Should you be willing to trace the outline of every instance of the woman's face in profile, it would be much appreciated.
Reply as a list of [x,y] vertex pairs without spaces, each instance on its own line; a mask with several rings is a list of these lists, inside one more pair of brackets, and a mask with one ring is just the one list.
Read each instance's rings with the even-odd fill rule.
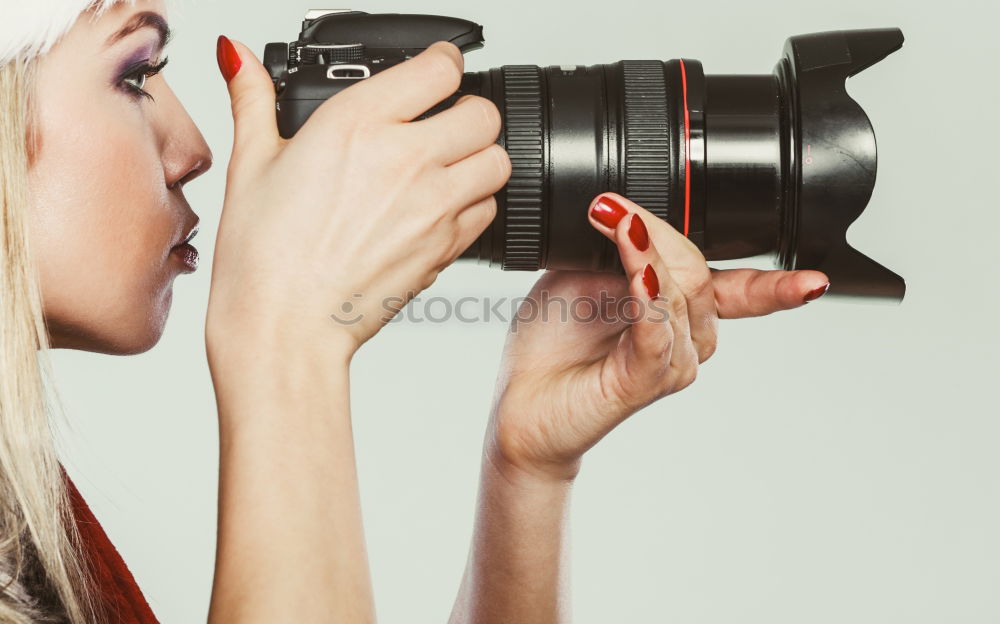
[[173,281],[179,273],[192,271],[197,259],[191,248],[182,245],[198,222],[183,194],[184,184],[211,167],[211,154],[206,142],[161,75],[151,75],[166,56],[161,52],[167,32],[162,0],[138,0],[132,4],[119,4],[95,20],[85,13],[67,35],[37,65],[33,125],[38,141],[30,168],[31,214],[31,251],[39,270],[45,315],[53,346],[120,354],[138,353],[153,347],[161,335],[171,301]]

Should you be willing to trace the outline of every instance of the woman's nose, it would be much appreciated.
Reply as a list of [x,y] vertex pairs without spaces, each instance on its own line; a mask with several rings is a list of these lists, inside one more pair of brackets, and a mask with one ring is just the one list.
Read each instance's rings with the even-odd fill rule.
[[158,111],[158,131],[161,137],[162,160],[166,185],[171,189],[180,188],[211,168],[213,160],[212,153],[203,136],[183,106],[170,88],[163,84],[156,96],[156,104]]

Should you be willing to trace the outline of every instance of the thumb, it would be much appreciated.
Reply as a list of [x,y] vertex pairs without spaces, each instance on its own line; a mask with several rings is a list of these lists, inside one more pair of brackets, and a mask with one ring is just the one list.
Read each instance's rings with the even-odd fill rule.
[[784,271],[780,270],[730,269],[713,271],[712,275],[719,318],[742,318],[768,315],[775,312],[799,307],[823,295],[829,287],[829,278],[822,272],[811,270]]
[[280,139],[277,126],[275,106],[275,91],[271,77],[256,56],[244,45],[230,40],[224,36],[220,36],[217,45],[217,57],[220,69],[228,85],[234,121],[234,151],[255,143],[276,145]]

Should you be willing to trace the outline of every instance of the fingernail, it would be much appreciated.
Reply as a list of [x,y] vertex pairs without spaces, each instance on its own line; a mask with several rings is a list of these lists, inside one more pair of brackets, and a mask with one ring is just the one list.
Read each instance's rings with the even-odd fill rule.
[[229,83],[239,71],[243,64],[235,47],[229,39],[225,35],[220,35],[217,44],[217,59],[220,70],[226,82]]
[[830,286],[829,282],[815,289],[806,294],[804,298],[804,303],[807,303],[816,299],[817,299],[827,292]]
[[591,216],[599,223],[609,228],[615,228],[622,218],[628,214],[628,210],[614,199],[607,196],[602,196],[594,205],[591,210]]
[[647,264],[642,275],[642,281],[647,291],[648,296],[652,299],[657,297],[659,294],[659,280],[651,264]]
[[628,235],[635,247],[640,251],[646,251],[649,246],[649,240],[648,231],[641,217],[637,214],[633,214],[629,226]]

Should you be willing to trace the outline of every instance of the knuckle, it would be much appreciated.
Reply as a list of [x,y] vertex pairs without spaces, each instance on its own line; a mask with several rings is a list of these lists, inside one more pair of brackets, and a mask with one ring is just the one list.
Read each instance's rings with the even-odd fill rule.
[[494,220],[497,212],[497,205],[494,197],[491,196],[473,207],[469,208],[469,210],[475,211],[468,227],[470,231],[462,231],[461,228],[457,231],[456,236],[459,246],[464,247],[455,255],[459,255],[472,244],[473,240],[485,231]]
[[435,50],[448,59],[460,75],[464,70],[464,57],[458,46],[451,42],[445,41],[438,41],[430,47]]
[[479,230],[484,230],[489,224],[493,222],[497,214],[498,210],[497,202],[495,197],[491,196],[483,202],[483,208],[482,212],[483,216],[482,221],[482,226]]
[[434,216],[434,222],[437,223],[451,216],[458,202],[458,195],[453,179],[455,177],[446,171],[441,174],[437,175],[428,176],[430,194],[429,199],[434,203],[430,204],[435,208],[431,211]]
[[703,318],[699,319],[700,325],[697,329],[697,336],[696,349],[699,364],[705,362],[716,352],[718,341],[718,318],[713,314],[706,314]]
[[409,166],[404,149],[400,149],[398,144],[393,142],[390,134],[382,131],[369,122],[359,120],[355,123],[345,120],[341,126],[340,136],[344,137],[344,144],[348,146],[351,157],[356,159],[356,163],[365,167],[386,167],[391,170],[398,171]]
[[655,354],[658,360],[669,366],[669,363],[674,344],[673,333],[670,329],[667,339],[662,342],[657,348]]
[[500,190],[510,177],[512,167],[509,156],[503,148],[496,144],[492,144],[476,155],[474,161],[474,168],[477,174],[476,181],[476,188],[482,191],[484,195],[494,193]]
[[509,179],[512,173],[512,163],[509,155],[507,151],[499,145],[494,143],[488,149],[492,150],[496,157],[498,165],[498,172],[504,184]]
[[461,237],[458,226],[451,224],[447,225],[443,224],[438,228],[438,232],[441,237],[440,242],[437,246],[437,250],[434,267],[435,271],[439,273],[451,265],[454,261],[464,250],[461,243]]
[[632,382],[631,377],[626,374],[611,374],[609,375],[601,375],[599,388],[602,401],[607,404],[628,408],[631,407],[631,403],[636,395],[632,386]]
[[450,238],[444,248],[442,257],[439,263],[440,269],[441,271],[455,259],[460,255],[461,251],[456,235]]
[[405,171],[418,172],[426,171],[430,166],[433,159],[434,151],[429,142],[421,140],[408,130],[407,126],[383,128],[381,132],[373,131],[371,137],[378,137],[378,140],[370,140],[370,147],[373,157],[382,163],[381,167],[386,167],[396,172],[401,172]]
[[249,90],[245,90],[234,95],[232,99],[232,105],[235,116],[239,119],[255,108],[267,106],[271,106],[270,102],[266,100],[259,91]]
[[673,391],[676,392],[685,389],[691,385],[696,381],[698,373],[698,366],[692,363],[692,364],[684,367],[678,372]]
[[683,384],[682,388],[686,388],[691,385],[697,380],[699,369],[698,365],[691,365],[687,370],[685,374],[682,379]]
[[687,323],[689,322],[688,315],[687,300],[679,293],[671,298],[671,313],[674,319],[678,320],[680,322]]
[[476,106],[481,111],[481,115],[483,119],[483,127],[495,141],[501,129],[502,120],[500,112],[497,106],[490,100],[480,96],[473,96],[468,100],[468,104]]
[[711,274],[707,269],[699,273],[692,283],[692,293],[697,297],[712,295],[714,295],[714,283],[712,279]]
[[436,176],[423,176],[419,182],[421,189],[419,196],[423,199],[419,203],[420,208],[412,213],[410,219],[423,238],[436,244],[442,239],[438,237],[449,235],[451,223],[454,219],[455,201],[446,179]]
[[664,322],[664,339],[657,349],[656,355],[660,360],[664,361],[668,364],[673,351],[675,340],[675,331],[672,324],[669,322]]
[[449,265],[467,249],[470,243],[466,242],[463,238],[462,233],[456,229],[456,230],[452,235],[448,245],[446,259],[447,265]]
[[436,153],[432,145],[428,141],[411,140],[401,144],[394,143],[388,144],[383,151],[388,154],[392,154],[398,164],[415,168],[422,169],[433,161]]
[[699,351],[699,364],[703,363],[712,357],[715,353],[717,349],[717,343],[713,336],[711,340],[700,346]]
[[[460,53],[454,45],[449,43],[441,43],[429,48],[427,52],[434,52],[427,57],[429,71],[433,77],[435,83],[444,95],[449,95],[458,90],[462,79],[463,65]],[[454,54],[448,51],[449,46],[455,50]]]

